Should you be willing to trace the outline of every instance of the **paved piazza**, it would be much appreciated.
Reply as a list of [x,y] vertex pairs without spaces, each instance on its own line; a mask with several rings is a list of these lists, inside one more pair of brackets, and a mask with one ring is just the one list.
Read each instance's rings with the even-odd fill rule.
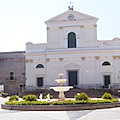
[[[4,110],[0,108],[0,120],[120,120],[120,108],[103,109],[96,110],[92,110],[76,111],[16,111],[8,110]],[[9,98],[5,99],[7,98],[1,98],[0,96],[0,104],[4,103]]]

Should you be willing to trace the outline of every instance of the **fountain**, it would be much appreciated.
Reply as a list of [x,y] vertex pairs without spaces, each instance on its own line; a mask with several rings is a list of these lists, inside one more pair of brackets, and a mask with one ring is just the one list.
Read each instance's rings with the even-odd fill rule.
[[60,83],[60,86],[58,87],[50,87],[50,89],[52,89],[57,92],[59,92],[59,97],[61,100],[62,101],[66,100],[65,99],[65,94],[64,93],[65,91],[69,91],[70,88],[73,88],[73,86],[63,86],[63,83],[67,81],[67,79],[63,79],[62,76],[65,75],[61,73],[57,75],[61,76],[60,77],[60,79],[58,79],[54,80],[58,83]]

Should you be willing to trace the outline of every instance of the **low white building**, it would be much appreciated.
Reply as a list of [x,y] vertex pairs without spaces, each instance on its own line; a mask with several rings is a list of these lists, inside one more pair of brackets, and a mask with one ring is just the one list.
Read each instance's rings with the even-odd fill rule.
[[53,18],[46,21],[47,29],[47,43],[43,44],[34,44],[29,41],[26,45],[26,79],[27,77],[26,84],[26,88],[32,89],[35,88],[42,88],[40,87],[46,88],[50,86],[54,86],[59,85],[55,81],[59,73],[63,73],[65,78],[69,79],[64,85],[76,85],[82,88],[97,88],[110,87],[108,86],[114,87],[118,87],[119,81],[118,75],[120,68],[120,38],[115,38],[112,40],[97,41],[97,24],[98,18],[88,15],[75,11],[70,7],[69,10]]

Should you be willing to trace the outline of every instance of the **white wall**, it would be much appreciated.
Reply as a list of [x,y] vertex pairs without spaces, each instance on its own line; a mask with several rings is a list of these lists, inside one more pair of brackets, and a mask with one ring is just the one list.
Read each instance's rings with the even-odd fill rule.
[[[78,72],[78,83],[79,87],[91,87],[93,88],[97,86],[101,87],[104,85],[104,81],[103,76],[106,75],[110,75],[111,77],[111,85],[117,84],[120,82],[118,79],[118,71],[120,71],[120,40],[119,38],[115,38],[112,40],[106,41],[98,41],[97,38],[97,32],[96,34],[97,24],[96,26],[97,19],[74,11],[68,11],[54,18],[49,20],[46,22],[47,26],[47,44],[36,44],[30,43],[30,42],[26,44],[26,79],[27,77],[26,85],[28,86],[32,86],[36,87],[36,77],[43,77],[44,79],[44,86],[42,87],[50,86],[54,86],[58,85],[55,81],[55,79],[59,77],[58,76],[59,72],[64,74],[64,78],[68,78],[68,71],[71,70],[77,70]],[[77,47],[75,48],[68,48],[68,41],[67,39],[69,32],[74,32],[76,35],[76,39]],[[72,12],[75,16],[75,20],[72,21],[68,20],[67,16]],[[102,66],[103,61],[104,62],[106,61],[110,62],[111,66]],[[35,67],[39,64],[43,64],[45,68],[37,69]],[[68,85],[68,82],[66,82],[65,85]]]

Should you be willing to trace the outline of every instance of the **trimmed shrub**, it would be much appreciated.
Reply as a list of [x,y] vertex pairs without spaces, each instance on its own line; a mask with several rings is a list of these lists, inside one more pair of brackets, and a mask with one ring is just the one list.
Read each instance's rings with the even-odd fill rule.
[[53,105],[72,105],[76,102],[71,100],[70,100],[67,100],[63,101],[56,101],[51,104]]
[[18,101],[19,99],[19,97],[15,95],[14,95],[10,97],[9,100],[10,101]]
[[109,93],[104,93],[102,97],[103,99],[107,99],[111,100],[114,99],[112,95]]
[[44,102],[38,101],[27,101],[13,102],[9,101],[4,103],[7,105],[50,105],[50,102],[42,101]]
[[26,100],[26,95],[21,98],[24,100]]
[[76,95],[73,97],[77,100],[88,100],[88,97],[86,93],[82,92],[82,93]]
[[7,97],[8,95],[8,93],[1,92],[2,97]]
[[104,100],[78,100],[74,101],[70,100],[62,101],[51,102],[43,101],[18,101],[20,102],[14,101],[10,101],[4,103],[7,105],[73,105],[88,104],[99,104],[110,103],[119,102],[119,100],[117,99],[113,99],[111,100],[108,99]]
[[28,101],[37,101],[37,99],[36,95],[29,94],[25,96],[23,96],[23,100]]
[[113,102],[111,103],[115,102],[119,102],[119,100],[118,99],[114,99],[114,97],[111,101]]
[[[53,99],[53,96],[51,95],[49,95],[50,99]],[[47,98],[47,94],[44,98],[45,100]]]

